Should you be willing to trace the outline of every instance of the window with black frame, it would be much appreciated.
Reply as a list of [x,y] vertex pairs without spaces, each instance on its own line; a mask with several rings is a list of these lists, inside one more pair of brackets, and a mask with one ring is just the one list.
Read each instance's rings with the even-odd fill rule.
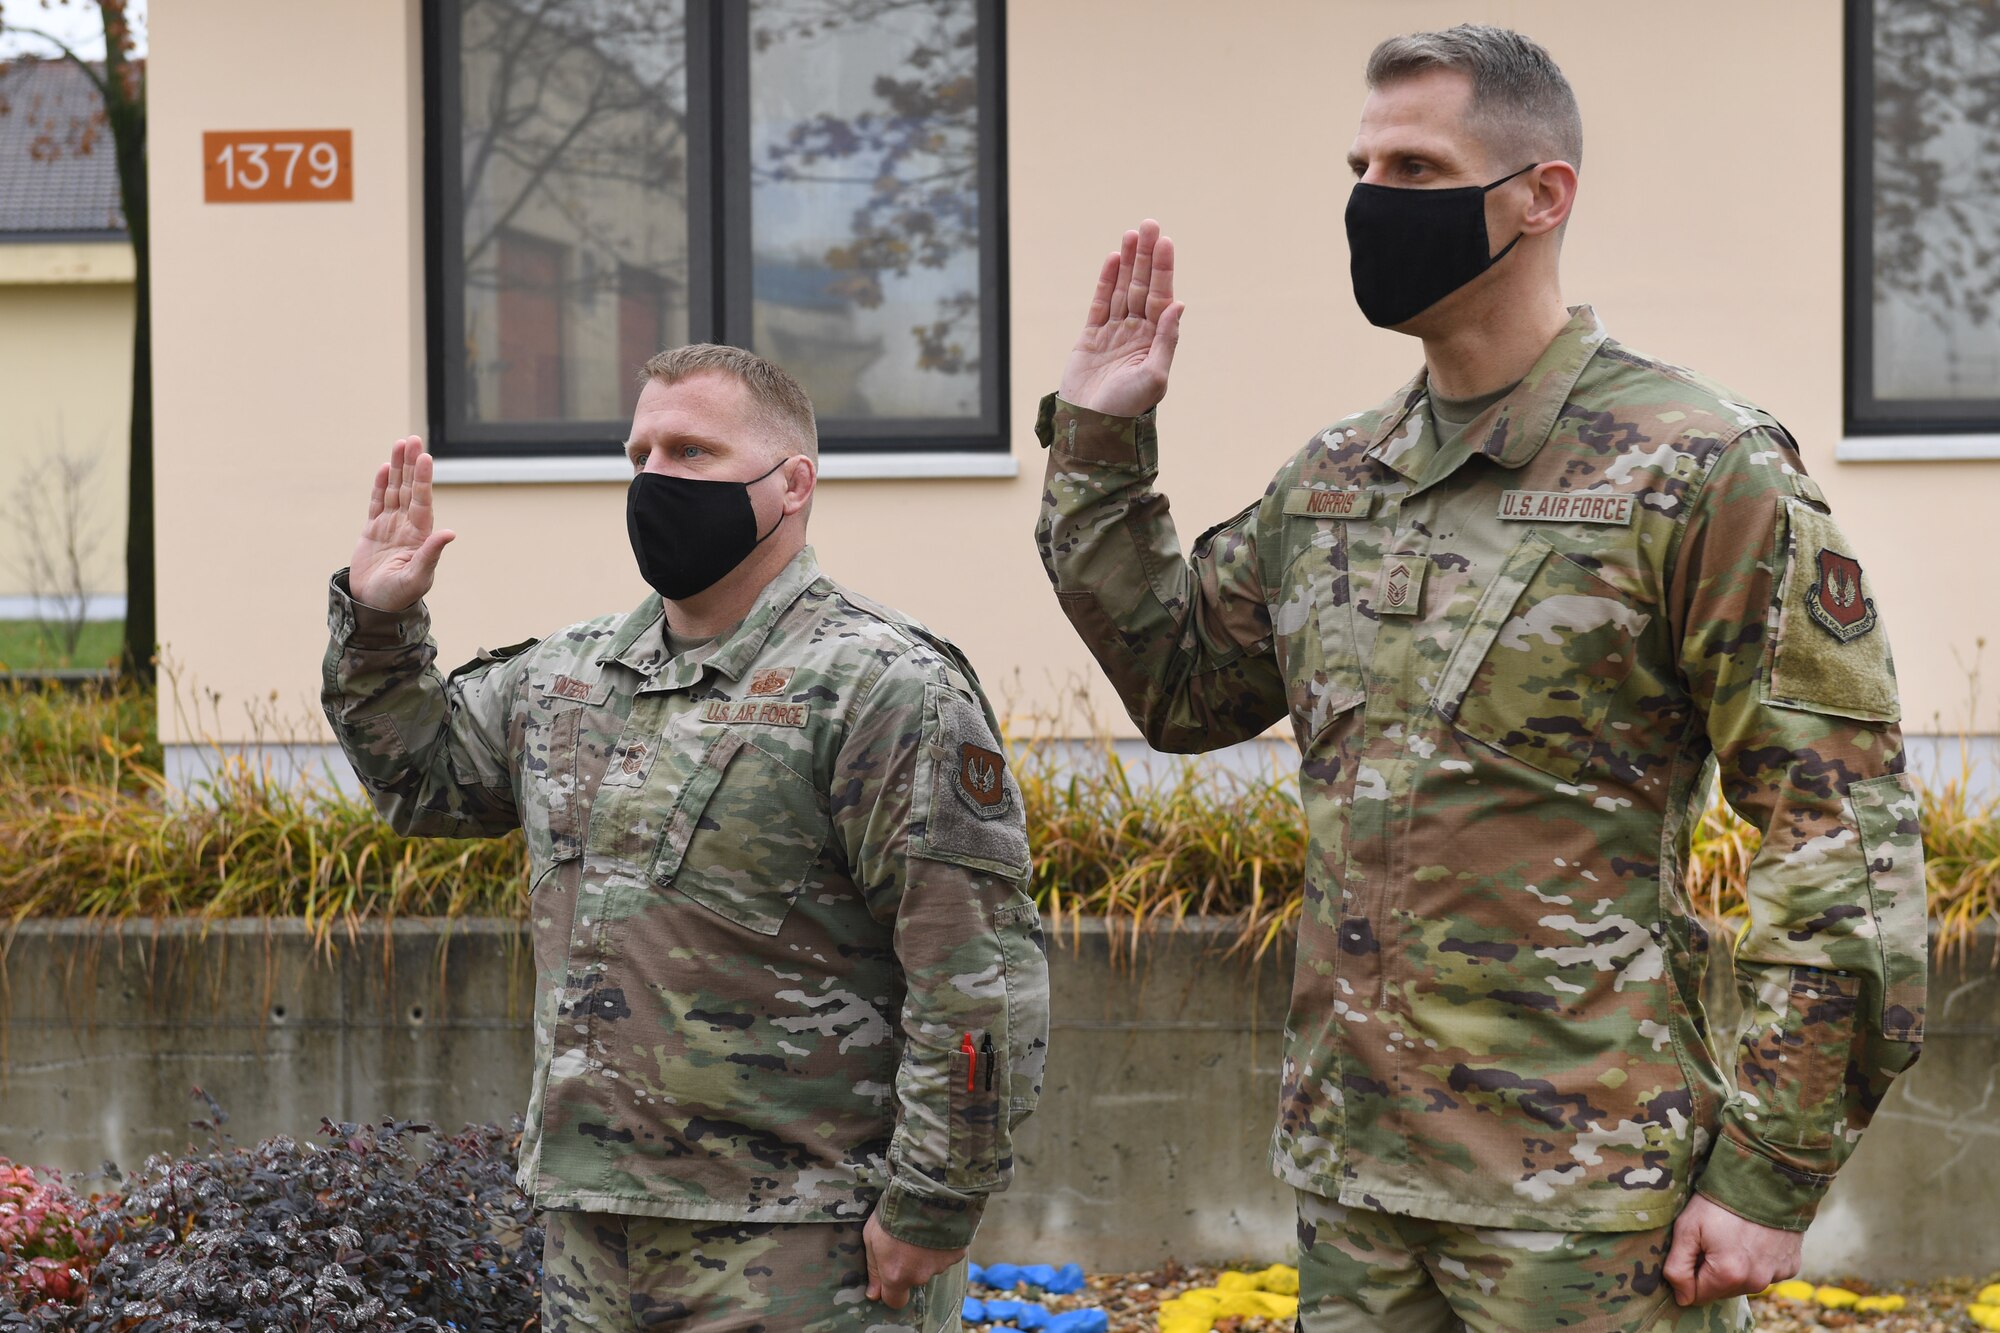
[[1853,435],[2000,433],[2000,5],[1987,0],[1849,0],[1849,227],[1847,429]]
[[722,341],[754,349],[796,374],[817,405],[825,451],[1006,451],[999,10],[998,0],[431,0],[427,7],[433,449],[443,458],[606,453],[624,437],[645,358],[686,341]]

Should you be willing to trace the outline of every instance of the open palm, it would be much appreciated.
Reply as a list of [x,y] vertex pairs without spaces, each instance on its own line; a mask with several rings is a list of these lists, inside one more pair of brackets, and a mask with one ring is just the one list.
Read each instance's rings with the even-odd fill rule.
[[1068,357],[1061,382],[1060,397],[1075,405],[1111,415],[1136,416],[1155,406],[1165,396],[1183,305],[1173,299],[1174,253],[1172,240],[1161,235],[1158,223],[1148,218],[1138,230],[1125,232],[1119,251],[1105,259],[1084,328]]
[[419,601],[431,588],[441,551],[456,535],[450,530],[433,531],[432,488],[432,460],[418,437],[407,437],[393,444],[389,462],[377,468],[367,518],[350,564],[349,591],[363,605],[391,611],[403,610]]

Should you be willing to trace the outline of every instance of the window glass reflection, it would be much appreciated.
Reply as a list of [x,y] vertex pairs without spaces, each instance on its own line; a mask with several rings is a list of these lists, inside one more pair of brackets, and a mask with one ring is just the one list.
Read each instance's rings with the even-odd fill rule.
[[2000,5],[1949,0],[1875,0],[1873,143],[1874,195],[1873,311],[1874,395],[1883,399],[1992,399],[2000,389],[2000,164]]
[[461,412],[469,422],[607,421],[628,416],[637,394],[635,369],[657,350],[688,338],[687,61],[684,0],[465,0],[459,9],[460,79],[458,115],[463,293]]
[[981,309],[978,64],[979,22],[973,0],[752,0],[750,65],[753,265],[753,347],[799,376],[824,417],[966,417],[981,412]]

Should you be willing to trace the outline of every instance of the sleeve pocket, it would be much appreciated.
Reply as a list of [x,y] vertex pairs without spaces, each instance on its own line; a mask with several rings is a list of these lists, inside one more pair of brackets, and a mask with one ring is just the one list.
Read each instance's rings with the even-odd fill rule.
[[1830,1146],[1834,1127],[1842,1118],[1846,1075],[1853,1051],[1860,987],[1859,979],[1847,973],[1795,965],[1792,970],[1786,1008],[1777,1023],[1747,1033],[1739,1075],[1760,1106],[1757,1118],[1761,1135],[1773,1144],[1807,1149]]
[[1892,1040],[1921,1043],[1924,1030],[1928,943],[1928,907],[1919,816],[1921,803],[1908,773],[1887,775],[1851,784],[1849,794],[1866,862],[1870,903],[1883,956],[1880,1019],[1881,1034]]
[[996,1149],[999,1108],[998,1097],[985,1089],[985,1071],[974,1066],[972,1057],[955,1050],[950,1057],[949,1116],[949,1150],[946,1185],[955,1189],[987,1189],[999,1182],[999,1173]]

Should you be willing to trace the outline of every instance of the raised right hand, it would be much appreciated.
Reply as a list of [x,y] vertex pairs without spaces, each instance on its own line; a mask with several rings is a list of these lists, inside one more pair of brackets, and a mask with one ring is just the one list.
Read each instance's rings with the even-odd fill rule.
[[1137,230],[1125,232],[1119,251],[1105,259],[1084,329],[1066,361],[1059,396],[1077,406],[1116,416],[1139,416],[1164,398],[1184,305],[1173,300],[1173,245],[1151,218]]
[[442,548],[456,538],[452,530],[433,531],[432,488],[432,460],[419,437],[406,437],[393,444],[389,461],[376,471],[367,518],[350,564],[348,589],[356,602],[381,610],[400,611],[414,605],[431,589]]

